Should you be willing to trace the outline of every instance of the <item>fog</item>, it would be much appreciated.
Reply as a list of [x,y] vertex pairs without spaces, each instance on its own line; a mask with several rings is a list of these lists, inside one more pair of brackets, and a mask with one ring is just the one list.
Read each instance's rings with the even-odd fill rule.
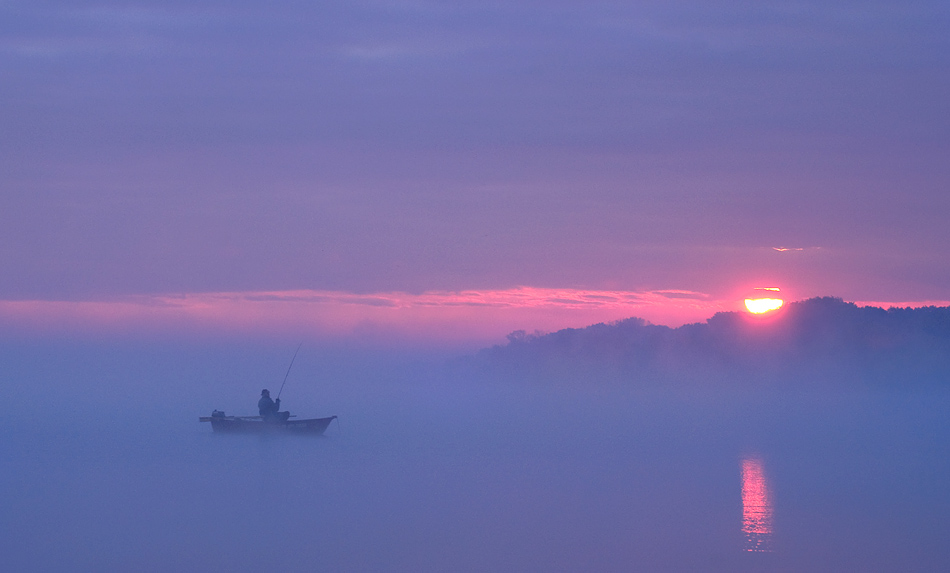
[[[197,419],[217,408],[232,414],[254,414],[261,387],[278,390],[296,343],[279,341],[158,342],[102,340],[95,342],[5,340],[0,351],[7,406],[0,422],[0,546],[6,570],[37,571],[211,570],[362,571],[932,571],[950,568],[948,543],[950,393],[941,388],[843,388],[811,379],[803,388],[731,386],[725,382],[647,388],[579,379],[573,384],[460,375],[452,355],[303,346],[283,391],[283,407],[302,417],[339,416],[323,437],[220,435]],[[751,507],[746,489],[759,487],[765,508]],[[760,545],[750,545],[749,527],[760,527]]]

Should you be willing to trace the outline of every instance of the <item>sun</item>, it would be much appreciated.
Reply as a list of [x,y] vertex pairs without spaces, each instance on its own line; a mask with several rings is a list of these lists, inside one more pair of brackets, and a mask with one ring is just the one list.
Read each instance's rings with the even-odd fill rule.
[[749,312],[755,314],[762,314],[777,310],[783,306],[784,302],[782,299],[772,298],[760,298],[758,299],[745,299],[745,305]]
[[[777,297],[781,289],[777,287],[756,287],[749,293],[753,296],[745,299],[745,306],[750,313],[759,315],[764,314],[780,309],[784,305],[784,300]],[[759,297],[760,293],[766,296]]]

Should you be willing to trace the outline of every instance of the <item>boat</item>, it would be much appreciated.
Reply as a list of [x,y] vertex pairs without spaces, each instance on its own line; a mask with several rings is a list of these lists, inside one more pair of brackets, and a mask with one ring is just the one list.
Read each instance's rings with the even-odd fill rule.
[[215,410],[211,416],[203,416],[199,418],[199,422],[210,422],[214,433],[284,433],[304,435],[322,435],[329,425],[338,416],[333,416],[322,418],[279,421],[265,421],[259,416],[227,416],[224,412]]

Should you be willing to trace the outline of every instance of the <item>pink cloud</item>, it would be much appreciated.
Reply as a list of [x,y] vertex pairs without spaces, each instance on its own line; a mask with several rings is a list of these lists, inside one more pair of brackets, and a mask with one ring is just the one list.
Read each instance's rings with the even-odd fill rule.
[[[46,332],[87,332],[266,333],[336,339],[363,339],[411,343],[462,344],[487,345],[503,341],[506,334],[518,330],[550,332],[564,328],[579,327],[636,316],[657,324],[673,326],[703,321],[719,311],[738,310],[742,301],[716,300],[702,293],[681,290],[619,291],[521,287],[503,290],[430,291],[419,294],[396,292],[361,294],[344,292],[307,290],[203,293],[128,297],[97,301],[0,301],[0,320],[10,327]],[[888,307],[905,306],[948,305],[945,301],[889,303],[879,302],[858,304]]]
[[40,330],[84,330],[143,331],[156,330],[300,333],[326,337],[396,338],[453,343],[490,343],[504,340],[504,335],[516,329],[549,331],[638,316],[659,324],[675,325],[704,320],[726,306],[701,293],[674,290],[639,292],[520,287],[504,290],[431,291],[420,294],[397,292],[363,294],[312,290],[203,293],[131,297],[102,301],[0,301],[0,319],[9,324]]
[[942,307],[950,306],[950,301],[942,300],[928,300],[924,301],[908,301],[898,302],[866,301],[854,301],[857,306],[872,306],[886,309],[891,308],[918,308],[931,306]]

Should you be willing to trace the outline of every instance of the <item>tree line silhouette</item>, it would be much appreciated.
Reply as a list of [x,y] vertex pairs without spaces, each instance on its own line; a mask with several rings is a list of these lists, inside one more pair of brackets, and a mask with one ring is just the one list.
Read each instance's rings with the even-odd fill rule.
[[550,381],[610,381],[628,383],[700,382],[725,379],[756,384],[788,382],[800,385],[852,384],[873,385],[925,385],[950,383],[950,307],[894,308],[861,307],[834,297],[820,297],[787,304],[783,309],[763,316],[737,312],[719,312],[705,322],[670,328],[634,318],[545,334],[517,331],[508,335],[508,343],[483,350],[469,361],[469,367],[485,375]]

